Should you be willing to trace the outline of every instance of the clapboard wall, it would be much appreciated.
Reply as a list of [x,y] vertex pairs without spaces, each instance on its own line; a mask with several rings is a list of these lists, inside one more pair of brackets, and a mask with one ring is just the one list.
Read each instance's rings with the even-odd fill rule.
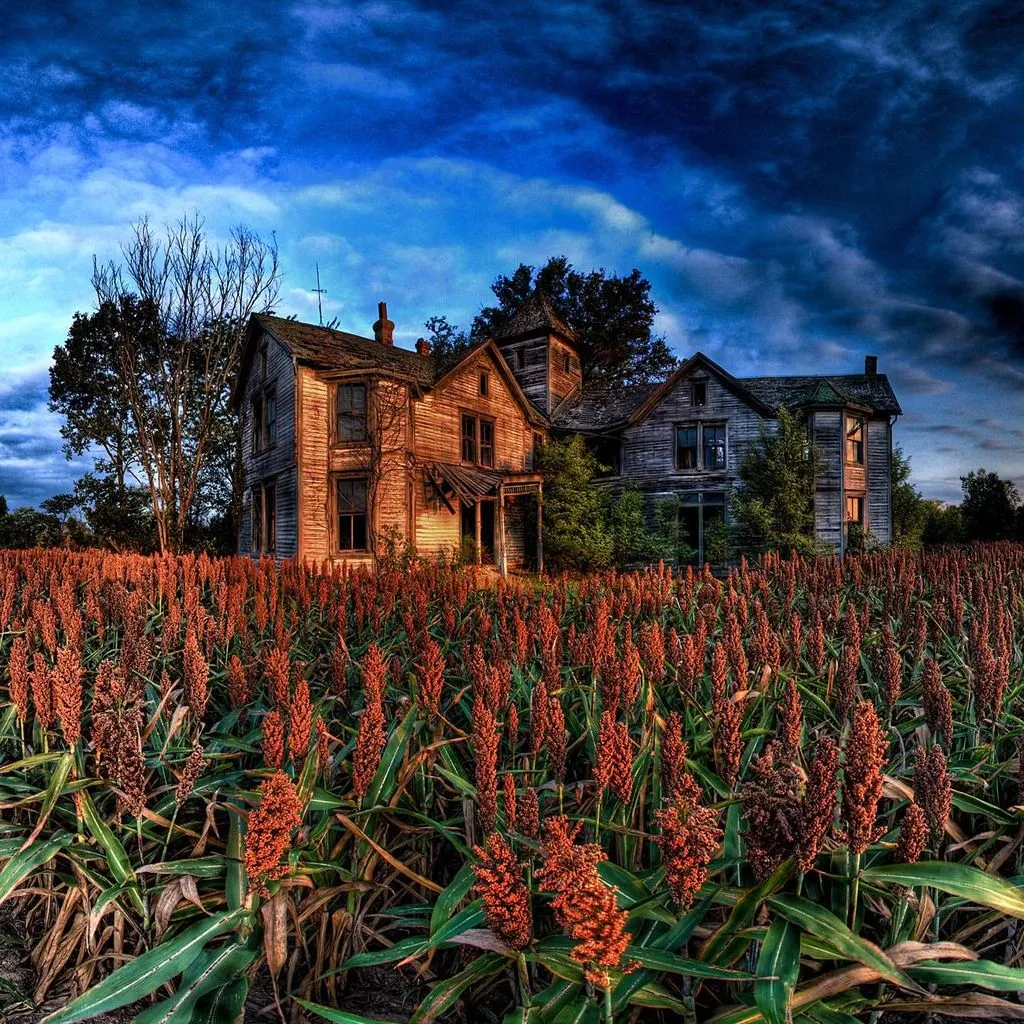
[[[269,333],[264,332],[255,343],[239,405],[242,439],[244,489],[242,519],[238,541],[238,554],[251,555],[253,488],[273,481],[276,486],[276,543],[275,556],[279,559],[296,557],[297,549],[297,518],[295,440],[295,366],[290,353]],[[276,438],[273,444],[258,453],[253,451],[254,398],[272,386],[276,393]],[[262,375],[261,349],[266,346],[266,379]]]
[[815,535],[819,540],[834,546],[838,550],[842,550],[844,531],[845,507],[843,488],[844,449],[843,424],[843,412],[838,409],[820,409],[811,412],[812,436],[821,460],[821,466],[815,482],[814,510],[815,514]]
[[867,434],[867,515],[870,531],[876,541],[887,544],[892,541],[891,500],[891,430],[889,419],[870,419],[866,424]]

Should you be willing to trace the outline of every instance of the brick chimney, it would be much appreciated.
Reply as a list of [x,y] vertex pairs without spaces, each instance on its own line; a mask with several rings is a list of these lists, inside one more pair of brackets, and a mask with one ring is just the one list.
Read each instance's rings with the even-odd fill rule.
[[395,323],[387,318],[387,303],[382,301],[378,303],[378,319],[373,325],[374,339],[383,344],[393,346],[394,342],[393,336]]
[[865,375],[869,376],[873,376],[877,375],[878,359],[877,355],[867,355],[865,358]]
[[415,349],[418,355],[428,357],[431,353],[432,348],[431,344],[421,337],[417,339]]

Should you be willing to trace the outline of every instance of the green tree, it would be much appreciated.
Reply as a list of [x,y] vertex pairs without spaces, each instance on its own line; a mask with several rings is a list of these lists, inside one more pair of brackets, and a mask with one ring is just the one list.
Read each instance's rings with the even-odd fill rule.
[[924,511],[921,538],[922,546],[927,547],[939,545],[964,543],[965,533],[961,506],[943,503],[935,500],[924,499],[923,504]]
[[21,549],[53,546],[59,542],[59,529],[54,517],[38,509],[27,507],[20,507],[6,513],[0,520],[0,549]]
[[[229,408],[230,390],[239,365],[247,321],[252,312],[270,309],[276,298],[280,276],[276,244],[264,242],[248,228],[236,228],[225,245],[212,245],[206,236],[203,220],[197,215],[167,226],[163,237],[156,236],[146,218],[133,225],[131,238],[122,248],[122,262],[95,263],[92,282],[99,307],[91,325],[108,347],[108,367],[79,384],[67,371],[67,394],[58,393],[56,401],[73,410],[76,386],[83,389],[82,431],[103,437],[110,417],[93,417],[93,389],[107,388],[104,409],[128,410],[130,466],[148,490],[160,551],[177,551],[186,546],[190,530],[209,523],[211,517],[228,506],[236,516],[242,498],[235,485],[241,455],[237,423]],[[72,427],[67,444],[78,444],[76,429]]]
[[467,333],[449,322],[445,315],[429,317],[424,326],[426,333],[425,340],[431,344],[431,354],[438,368],[442,370],[455,363],[471,345]]
[[964,496],[961,508],[966,539],[988,541],[1012,538],[1015,532],[1017,508],[1020,504],[1020,497],[1012,481],[1000,478],[997,473],[980,468],[960,478]]
[[904,453],[899,445],[892,450],[891,472],[892,545],[917,551],[920,547],[925,520],[925,508],[922,496],[910,481],[911,471],[911,460]]
[[544,476],[543,539],[546,564],[556,570],[588,570],[605,568],[611,563],[614,551],[614,540],[607,526],[607,512],[604,494],[591,485],[600,465],[579,434],[565,441],[549,441],[538,448],[536,459],[537,470]]
[[819,547],[814,536],[814,484],[821,457],[809,440],[806,422],[797,414],[780,409],[775,430],[763,426],[759,441],[751,449],[739,470],[740,484],[733,502],[733,514],[738,538],[743,545],[760,550],[813,552]]
[[664,379],[679,363],[669,350],[664,337],[654,333],[654,318],[658,310],[650,295],[650,282],[635,268],[627,275],[610,275],[603,268],[584,273],[576,270],[565,256],[551,257],[539,270],[521,263],[511,276],[499,275],[491,286],[498,305],[483,308],[473,322],[470,336],[473,341],[494,336],[539,287],[575,334],[580,352],[584,377],[589,380],[619,383],[640,383]]
[[621,492],[612,503],[609,517],[615,564],[624,567],[675,557],[671,538],[659,529],[651,529],[648,522],[646,496],[636,486],[630,486]]

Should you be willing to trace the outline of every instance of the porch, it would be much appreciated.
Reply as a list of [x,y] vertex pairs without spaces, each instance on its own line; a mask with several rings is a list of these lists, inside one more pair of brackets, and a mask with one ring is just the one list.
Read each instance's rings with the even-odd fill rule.
[[[476,564],[493,564],[503,576],[513,561],[532,562],[538,572],[543,571],[543,546],[542,523],[543,495],[542,476],[526,472],[503,472],[453,463],[431,462],[424,465],[426,475],[440,500],[452,514],[460,514],[460,540],[472,543]],[[530,523],[521,501],[528,496],[535,496],[535,525]]]

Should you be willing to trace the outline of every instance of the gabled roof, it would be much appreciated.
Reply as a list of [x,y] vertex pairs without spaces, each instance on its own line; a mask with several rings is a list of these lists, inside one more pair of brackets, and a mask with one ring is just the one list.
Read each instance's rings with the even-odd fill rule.
[[557,313],[545,293],[537,287],[533,294],[510,318],[500,330],[495,333],[495,340],[508,341],[533,335],[546,333],[553,334],[574,345],[576,338],[572,331]]
[[902,409],[885,374],[853,374],[847,375],[767,377],[741,378],[740,382],[751,392],[757,395],[764,403],[777,409],[781,407],[791,408],[815,403],[830,404],[822,398],[814,398],[823,383],[839,396],[842,402],[861,405],[876,413],[891,415],[902,415]]
[[795,408],[813,405],[858,406],[876,414],[899,415],[903,412],[885,374],[735,378],[700,352],[685,361],[664,383],[623,386],[586,386],[564,401],[552,414],[552,425],[559,430],[599,433],[616,429],[641,419],[656,406],[680,378],[701,365],[714,372],[729,386],[765,416],[774,417],[780,408]]
[[536,424],[543,424],[547,422],[546,417],[526,395],[497,345],[491,338],[472,346],[463,353],[457,361],[446,367],[440,372],[432,384],[432,388],[443,388],[449,379],[469,362],[483,354],[490,355],[510,392],[525,412],[527,419]]
[[372,339],[345,332],[264,314],[254,315],[252,322],[260,325],[275,337],[301,362],[320,367],[343,370],[377,370],[410,380],[425,387],[433,383],[435,373],[433,359],[410,350],[382,343]]

